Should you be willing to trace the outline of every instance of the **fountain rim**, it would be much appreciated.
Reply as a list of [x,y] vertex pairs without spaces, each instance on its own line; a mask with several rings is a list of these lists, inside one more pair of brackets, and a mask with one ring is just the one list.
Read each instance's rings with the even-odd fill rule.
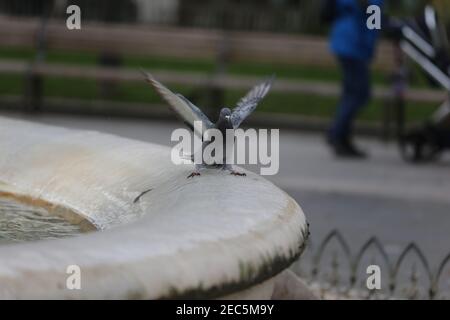
[[[14,251],[21,252],[22,258],[14,256],[6,270],[0,266],[0,287],[9,288],[5,291],[0,290],[0,298],[33,298],[45,296],[51,298],[141,298],[145,299],[215,298],[241,291],[269,280],[288,267],[300,256],[305,246],[308,234],[308,228],[302,210],[291,197],[266,180],[249,172],[248,184],[261,185],[279,195],[279,208],[271,213],[271,218],[257,223],[248,233],[240,236],[201,242],[168,254],[152,255],[150,249],[142,244],[147,240],[143,226],[152,222],[149,216],[144,216],[135,221],[98,232],[85,233],[77,237],[6,245],[0,246],[0,258],[11,257]],[[77,259],[83,262],[83,274],[93,283],[85,292],[69,291],[63,288],[67,273],[60,268],[69,261]],[[90,139],[78,139],[76,145],[90,145],[95,138],[104,138],[118,146],[129,144],[131,140],[104,134],[88,132]],[[127,261],[118,260],[111,252],[107,242],[120,245],[120,250],[132,252]],[[39,265],[35,268],[29,268],[23,255],[34,256]],[[69,133],[66,140],[70,145],[73,134],[84,136],[83,131],[63,129]],[[193,272],[187,279],[179,278],[176,272],[187,268]],[[28,195],[32,199],[36,198],[51,205],[63,205],[48,198]],[[0,117],[0,123],[13,121],[14,125],[10,127],[12,135],[22,121],[5,120]],[[35,130],[41,130],[53,133],[55,127],[39,125],[35,125]],[[139,142],[158,153],[167,148]],[[14,193],[26,194],[23,189],[6,182]],[[34,156],[42,156],[42,152],[39,148],[32,151]],[[110,287],[116,287],[119,292],[114,293],[107,292]],[[152,272],[151,267],[155,267],[162,281]],[[98,276],[99,269],[104,269],[107,274]],[[78,209],[65,205],[63,206],[78,213]],[[226,184],[226,178],[220,178],[221,184]],[[33,286],[25,287],[31,278]],[[70,253],[64,252],[65,248],[72,248]],[[258,219],[258,212],[253,212],[254,218]],[[185,178],[185,170],[178,173]],[[91,257],[97,251],[99,256]],[[0,139],[0,150],[3,143]],[[176,279],[181,282],[178,286]]]

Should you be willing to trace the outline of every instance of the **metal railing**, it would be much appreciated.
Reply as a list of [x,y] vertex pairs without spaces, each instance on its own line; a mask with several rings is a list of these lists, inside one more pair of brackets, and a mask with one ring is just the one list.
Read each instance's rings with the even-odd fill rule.
[[[417,244],[411,243],[406,246],[395,255],[389,253],[389,247],[385,245],[376,237],[371,237],[357,250],[352,250],[350,244],[338,230],[332,230],[319,244],[309,242],[300,260],[291,267],[300,276],[304,278],[318,294],[324,298],[363,299],[450,299],[450,253],[433,268],[425,254]],[[381,289],[369,290],[365,284],[369,276],[366,272],[369,265],[376,265],[380,267],[381,273]]]

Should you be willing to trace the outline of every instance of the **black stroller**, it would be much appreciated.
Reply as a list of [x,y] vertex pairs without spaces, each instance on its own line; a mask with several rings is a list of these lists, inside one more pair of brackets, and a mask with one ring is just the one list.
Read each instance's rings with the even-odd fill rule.
[[431,85],[443,87],[447,93],[447,98],[428,120],[416,128],[404,130],[404,111],[403,92],[407,78],[402,58],[398,56],[399,68],[394,81],[395,96],[400,100],[398,104],[400,112],[397,118],[398,137],[401,154],[406,161],[413,162],[426,162],[436,160],[445,150],[450,148],[450,55],[448,39],[445,29],[439,20],[435,10],[432,6],[426,6],[422,16],[414,20],[397,22],[396,40],[401,52],[418,64],[425,73]]

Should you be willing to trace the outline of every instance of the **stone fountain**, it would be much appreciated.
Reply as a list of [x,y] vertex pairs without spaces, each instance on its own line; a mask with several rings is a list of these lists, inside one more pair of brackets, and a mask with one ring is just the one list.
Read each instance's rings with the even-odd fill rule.
[[[258,175],[248,172],[246,178],[234,177],[224,172],[208,171],[199,178],[185,179],[192,169],[190,165],[175,166],[170,160],[170,148],[91,131],[81,131],[43,125],[0,117],[0,207],[5,203],[27,209],[20,211],[31,224],[15,222],[18,210],[0,218],[0,232],[10,232],[5,241],[0,243],[0,299],[40,298],[45,299],[118,299],[211,298],[271,298],[277,277],[299,257],[304,247],[308,231],[304,215],[298,204],[282,190]],[[80,287],[72,288],[67,284],[73,266],[79,269]]]

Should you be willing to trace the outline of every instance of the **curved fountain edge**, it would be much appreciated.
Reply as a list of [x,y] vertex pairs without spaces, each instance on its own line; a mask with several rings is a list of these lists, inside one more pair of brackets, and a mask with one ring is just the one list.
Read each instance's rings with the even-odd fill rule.
[[[24,145],[33,146],[31,150],[21,145],[18,152],[26,152],[26,160],[19,160],[17,165],[11,166],[0,158],[0,180],[5,181],[22,193],[70,208],[76,212],[85,212],[88,219],[105,231],[67,239],[18,244],[0,247],[0,259],[7,262],[0,269],[0,298],[32,298],[36,297],[59,298],[214,298],[229,295],[268,281],[291,264],[302,252],[307,236],[307,224],[299,205],[285,193],[261,177],[250,173],[245,180],[220,174],[207,174],[192,182],[185,179],[192,166],[166,166],[168,177],[160,177],[157,168],[142,178],[137,173],[147,170],[141,163],[143,159],[158,166],[160,162],[168,160],[168,148],[98,133],[70,130],[0,118],[1,136],[21,135],[21,130],[33,130],[38,135],[18,137],[29,141]],[[63,165],[66,169],[66,159],[72,159],[68,169],[80,165],[87,174],[118,167],[117,177],[108,182],[122,182],[122,187],[117,190],[103,190],[93,199],[80,192],[91,184],[78,183],[66,173],[50,177],[59,188],[40,187],[39,192],[33,191],[46,180],[46,171],[40,168],[41,182],[33,180],[33,175],[19,172],[24,165],[37,166],[50,149],[60,153],[58,157],[43,166],[57,170]],[[151,226],[170,215],[183,219],[186,214],[196,218],[195,210],[202,211],[202,207],[191,203],[190,211],[185,212],[179,206],[199,189],[210,193],[211,202],[201,214],[200,226],[189,225],[202,235],[198,237],[180,231],[180,237],[186,236],[186,243],[176,240],[172,246],[164,247],[164,241],[147,233]],[[69,290],[65,288],[66,264],[76,262],[80,265],[85,285],[81,290]],[[214,195],[226,191],[240,197],[241,204],[221,209],[222,214],[231,214],[230,218],[218,216]],[[157,190],[139,203],[139,208],[129,205],[139,192],[132,189],[137,184],[141,189],[147,181],[159,181],[152,186]],[[172,191],[177,192],[176,197],[184,199],[170,201],[163,207],[151,201],[165,196]],[[240,232],[223,231],[213,223],[215,219],[236,225]],[[117,155],[121,150],[125,153],[133,151],[140,153],[136,162]],[[113,158],[110,164],[98,167],[98,155],[103,153]],[[90,208],[87,200],[108,203],[106,207],[92,207],[95,212],[87,212],[82,208]],[[186,225],[181,222],[179,226],[160,224],[170,232],[180,230]],[[15,146],[0,139],[0,151]],[[275,204],[264,199],[269,193],[273,196]],[[113,214],[106,210],[112,210],[115,204],[120,214]],[[249,225],[247,230],[239,220],[240,216]],[[248,190],[248,204],[241,190]],[[96,145],[106,143],[109,149],[102,149]],[[177,224],[176,220],[166,220],[167,224]],[[258,206],[254,201],[262,201],[265,205]],[[116,257],[120,254],[125,255],[124,260]],[[260,188],[255,192],[251,193],[251,188]],[[13,252],[21,252],[20,259]],[[26,262],[35,261],[35,266]],[[117,206],[126,203],[124,208]],[[120,223],[115,222],[118,215]]]

